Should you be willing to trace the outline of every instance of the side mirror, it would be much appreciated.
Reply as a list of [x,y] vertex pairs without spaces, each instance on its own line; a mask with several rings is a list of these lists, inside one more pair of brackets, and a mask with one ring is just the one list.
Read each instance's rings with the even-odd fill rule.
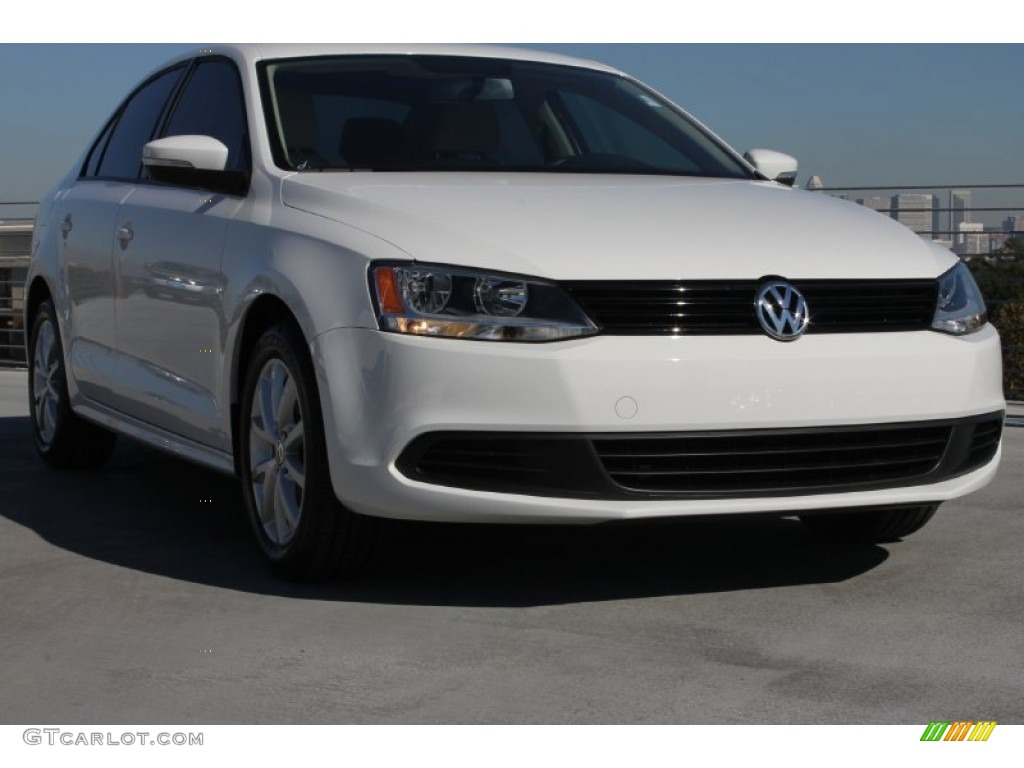
[[225,170],[229,153],[228,148],[220,141],[210,136],[198,135],[179,135],[151,141],[143,146],[142,162],[153,180],[179,186],[199,188],[234,195],[244,195],[248,188],[248,173]]
[[228,149],[222,142],[209,136],[195,135],[180,135],[152,141],[143,146],[142,163],[148,167],[174,167],[213,171],[224,171],[227,162]]
[[744,158],[759,172],[769,179],[788,186],[793,186],[797,178],[798,162],[795,158],[787,154],[767,149],[751,149],[744,154]]

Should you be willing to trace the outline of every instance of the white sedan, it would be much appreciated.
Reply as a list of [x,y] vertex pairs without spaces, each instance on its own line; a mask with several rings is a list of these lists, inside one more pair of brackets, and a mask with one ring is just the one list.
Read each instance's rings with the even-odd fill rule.
[[928,521],[940,503],[984,487],[997,471],[1003,413],[999,340],[968,270],[954,255],[873,211],[795,188],[796,160],[759,148],[741,157],[686,113],[631,77],[599,64],[509,48],[243,45],[200,50],[163,65],[132,91],[39,208],[27,287],[29,383],[36,446],[53,467],[96,467],[107,458],[119,433],[239,478],[255,537],[274,567],[291,578],[318,578],[359,567],[380,517],[446,521],[575,523],[748,512],[798,516],[825,536],[877,541],[906,536]]

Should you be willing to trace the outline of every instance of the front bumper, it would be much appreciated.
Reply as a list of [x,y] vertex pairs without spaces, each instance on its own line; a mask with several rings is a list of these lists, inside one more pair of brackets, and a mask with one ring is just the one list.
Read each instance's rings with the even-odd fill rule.
[[999,338],[990,325],[978,333],[959,338],[932,332],[808,336],[786,345],[758,336],[651,338],[601,336],[551,344],[530,345],[409,337],[363,329],[338,329],[317,337],[312,346],[321,397],[332,480],[338,497],[353,510],[378,516],[430,520],[489,522],[594,522],[614,519],[756,512],[793,513],[815,509],[945,501],[981,488],[993,478],[1000,455],[971,471],[912,483],[829,492],[827,488],[789,489],[782,493],[689,496],[623,495],[613,498],[582,494],[543,495],[451,486],[411,479],[396,466],[405,449],[418,437],[437,432],[602,434],[622,435],[815,428],[957,420],[1003,410]]

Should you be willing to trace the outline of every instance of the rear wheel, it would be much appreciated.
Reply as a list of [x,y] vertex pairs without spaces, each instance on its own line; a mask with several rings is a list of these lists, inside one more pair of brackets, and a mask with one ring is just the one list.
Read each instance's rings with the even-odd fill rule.
[[115,447],[116,435],[75,415],[70,408],[63,353],[56,313],[52,301],[46,300],[40,306],[34,317],[29,336],[29,373],[28,380],[34,439],[39,454],[49,466],[61,469],[85,469],[96,468],[105,462]]
[[801,521],[814,533],[831,540],[839,541],[880,543],[896,540],[912,534],[924,526],[933,516],[938,508],[938,504],[907,507],[857,510],[801,516]]
[[240,463],[248,516],[259,545],[277,572],[295,580],[317,580],[343,573],[355,572],[367,562],[376,521],[350,512],[337,500],[331,484],[320,405],[311,363],[300,334],[283,324],[267,330],[256,343],[245,378],[240,411]]

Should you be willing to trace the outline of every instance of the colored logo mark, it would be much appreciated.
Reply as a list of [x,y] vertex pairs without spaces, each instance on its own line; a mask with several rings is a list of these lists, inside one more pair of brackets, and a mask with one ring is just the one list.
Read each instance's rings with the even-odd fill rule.
[[927,726],[920,740],[925,741],[987,741],[998,722],[995,721],[932,721]]

